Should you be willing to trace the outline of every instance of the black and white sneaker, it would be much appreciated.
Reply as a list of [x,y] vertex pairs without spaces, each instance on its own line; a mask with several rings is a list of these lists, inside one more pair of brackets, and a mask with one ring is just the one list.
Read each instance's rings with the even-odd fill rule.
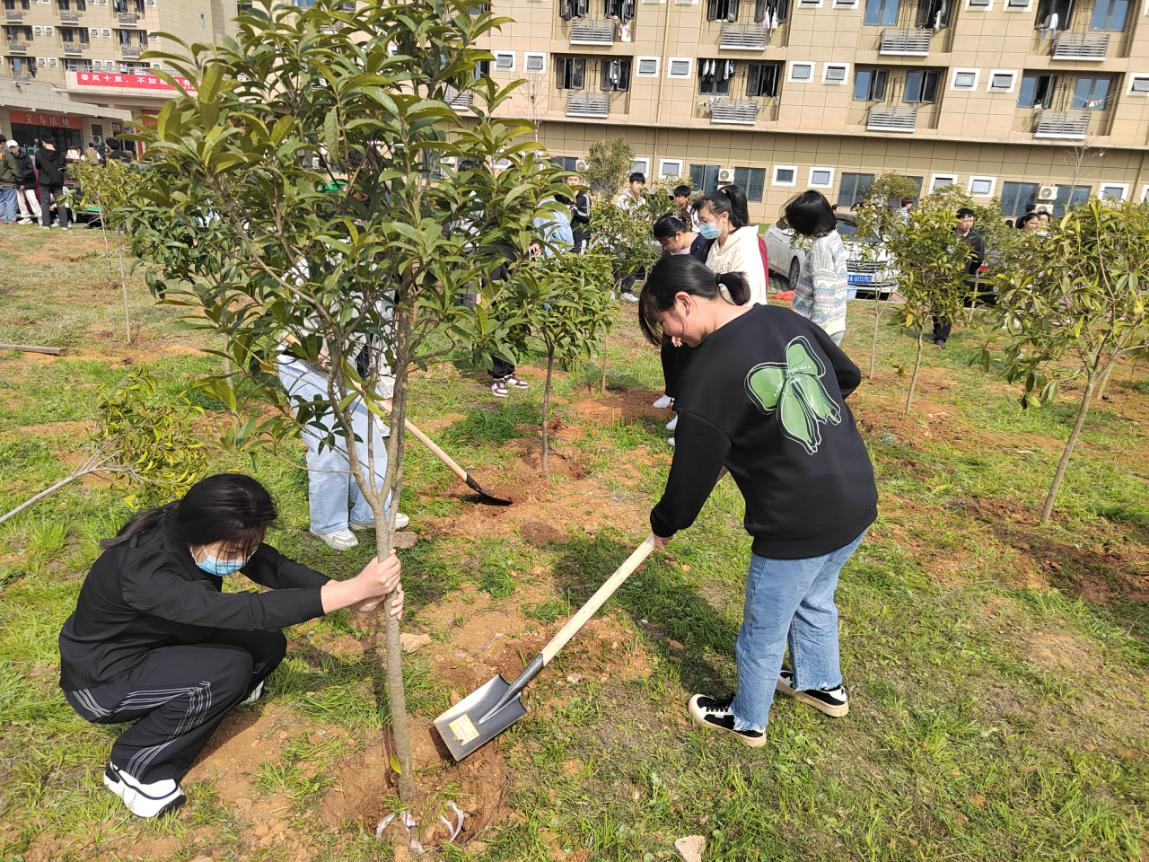
[[182,790],[174,780],[167,779],[151,783],[144,783],[110,763],[106,767],[103,779],[105,786],[120,798],[134,815],[144,818],[152,818],[173,812],[182,806],[186,800]]
[[529,388],[529,382],[523,379],[517,377],[513,374],[512,374],[503,379],[508,387],[523,389]]
[[749,747],[758,748],[765,745],[765,736],[763,732],[750,730],[740,731],[734,729],[734,716],[732,710],[732,696],[721,699],[695,693],[688,702],[688,709],[695,722],[703,727],[722,730],[733,734]]
[[848,695],[845,687],[841,685],[831,689],[815,689],[797,690],[792,687],[793,675],[790,670],[781,670],[776,685],[776,691],[809,705],[831,717],[845,717],[848,713]]

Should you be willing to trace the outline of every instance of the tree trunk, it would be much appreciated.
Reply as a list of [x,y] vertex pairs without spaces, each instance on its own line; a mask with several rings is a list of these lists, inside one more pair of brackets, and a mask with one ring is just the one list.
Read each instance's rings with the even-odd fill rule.
[[873,379],[875,375],[877,348],[882,304],[875,293],[874,314],[874,325],[871,348],[869,372],[869,379]]
[[40,492],[1,516],[0,517],[0,524],[4,523],[41,500],[49,496],[69,484],[89,474],[99,472],[107,466],[103,460],[96,456],[92,456],[82,465],[66,477]]
[[543,403],[542,455],[542,471],[544,476],[548,475],[549,467],[549,413],[554,361],[554,347],[548,344],[547,355],[547,364]]
[[912,374],[905,407],[903,415],[909,415],[919,373],[923,349],[924,334],[924,330],[919,327],[918,332],[915,362]]
[[1098,383],[1095,390],[1095,394],[1094,398],[1095,402],[1099,402],[1104,398],[1108,384],[1111,378],[1112,373],[1116,366],[1116,361],[1111,361],[1106,367],[1100,376]]
[[133,344],[130,313],[128,283],[125,266],[123,247],[123,238],[119,231],[117,231],[117,246],[119,262],[120,276],[124,308],[124,314],[126,333],[126,342],[128,345]]
[[602,364],[601,368],[599,392],[600,396],[604,396],[606,392],[607,362],[608,344],[608,331],[604,328],[603,332],[602,355]]
[[[1096,372],[1091,369],[1087,377],[1086,386],[1072,429],[1058,464],[1051,486],[1041,511],[1040,524],[1047,524],[1053,511],[1054,503],[1073,451],[1076,444],[1092,402],[1095,389],[1096,377]],[[1104,375],[1112,365],[1112,359],[1102,374]]]

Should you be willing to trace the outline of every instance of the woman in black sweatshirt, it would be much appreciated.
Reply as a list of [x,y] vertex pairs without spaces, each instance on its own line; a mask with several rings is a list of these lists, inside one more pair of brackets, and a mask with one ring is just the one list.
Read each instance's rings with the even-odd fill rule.
[[[287,643],[279,629],[344,608],[372,611],[393,591],[392,614],[401,615],[403,599],[398,558],[370,561],[357,577],[338,582],[286,558],[262,540],[277,511],[269,494],[255,479],[237,474],[219,474],[196,483],[180,501],[136,515],[111,539],[83,582],[75,610],[60,633],[61,686],[69,703],[86,720],[97,723],[134,723],[115,741],[102,781],[136,816],[152,817],[177,809],[185,799],[179,783],[217,726],[235,705],[258,700],[265,680],[283,659]],[[222,593],[223,577],[238,571],[269,591]]]
[[[738,688],[734,697],[693,696],[688,704],[692,717],[702,726],[732,732],[751,747],[761,747],[775,689],[835,717],[844,716],[849,708],[840,670],[835,592],[839,573],[876,517],[877,494],[870,460],[845,399],[860,383],[860,371],[820,327],[782,307],[742,305],[749,296],[749,284],[740,273],[715,274],[690,256],[665,257],[652,270],[640,298],[640,325],[650,341],[660,345],[664,335],[680,340],[691,353],[688,368],[679,379],[677,445],[664,496],[650,514],[651,529],[661,545],[693,523],[725,467],[746,500],[745,526],[753,540],[742,627],[736,645]],[[792,670],[782,671],[782,660],[789,645]],[[724,286],[733,303],[722,296]]]

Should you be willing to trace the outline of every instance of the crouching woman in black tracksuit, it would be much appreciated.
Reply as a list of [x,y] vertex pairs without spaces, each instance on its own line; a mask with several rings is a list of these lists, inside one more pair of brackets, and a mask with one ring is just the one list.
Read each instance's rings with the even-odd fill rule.
[[[115,742],[102,780],[137,816],[150,817],[177,809],[185,799],[179,783],[221,720],[235,705],[259,699],[264,681],[284,658],[287,643],[280,628],[343,609],[374,610],[392,593],[392,614],[401,615],[403,599],[398,558],[371,561],[355,578],[338,582],[286,558],[262,540],[277,513],[269,492],[253,478],[236,474],[221,474],[199,481],[180,501],[136,515],[110,540],[86,577],[74,611],[60,633],[61,685],[68,701],[84,719],[97,723],[133,723]],[[222,578],[239,570],[269,592],[222,593]]]

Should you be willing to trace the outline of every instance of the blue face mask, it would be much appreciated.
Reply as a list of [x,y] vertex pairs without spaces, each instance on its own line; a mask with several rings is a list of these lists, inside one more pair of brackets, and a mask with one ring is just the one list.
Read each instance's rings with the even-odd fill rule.
[[223,561],[219,560],[213,555],[207,555],[203,561],[196,563],[197,567],[203,571],[214,576],[223,577],[238,571],[246,564],[247,560],[231,561]]
[[698,231],[701,236],[707,240],[716,240],[719,236],[720,232],[717,226],[714,222],[700,224]]

